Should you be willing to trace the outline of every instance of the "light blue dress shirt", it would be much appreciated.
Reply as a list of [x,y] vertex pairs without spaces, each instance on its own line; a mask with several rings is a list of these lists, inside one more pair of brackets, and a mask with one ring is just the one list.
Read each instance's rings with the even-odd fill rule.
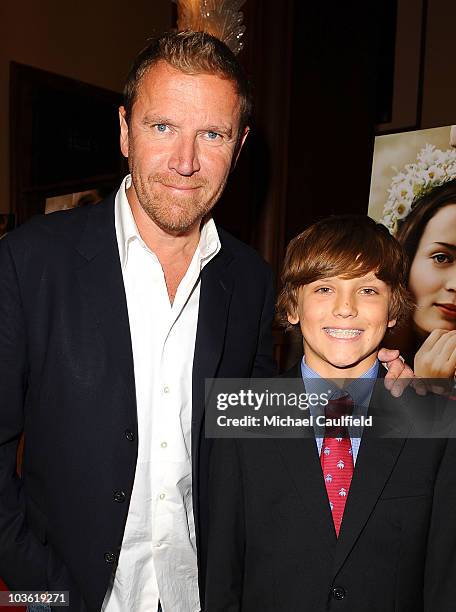
[[[330,400],[337,399],[349,393],[354,402],[356,415],[361,416],[367,416],[368,409],[376,379],[377,379],[380,362],[377,359],[374,364],[363,374],[357,378],[352,380],[346,387],[342,388],[338,387],[333,381],[322,378],[319,374],[310,368],[305,362],[304,356],[301,365],[301,371],[306,390],[306,392],[320,394],[330,391],[328,399]],[[349,428],[354,464],[356,463],[361,441],[361,436],[352,436],[353,431]],[[316,441],[318,453],[320,455],[324,438],[316,433]],[[309,406],[310,414],[315,418],[321,414],[319,407]]]

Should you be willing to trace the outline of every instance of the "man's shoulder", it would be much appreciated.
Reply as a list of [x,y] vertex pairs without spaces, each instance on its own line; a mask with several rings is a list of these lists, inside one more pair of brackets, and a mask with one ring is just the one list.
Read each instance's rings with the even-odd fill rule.
[[67,235],[74,233],[78,227],[83,228],[85,222],[87,218],[87,211],[83,208],[57,211],[47,215],[41,214],[35,215],[22,225],[8,235],[8,239],[11,243],[15,244],[26,241],[27,242],[55,236]]
[[29,252],[39,249],[41,253],[48,250],[55,250],[61,248],[66,249],[75,245],[80,238],[86,227],[90,216],[99,217],[94,222],[99,222],[113,216],[113,198],[112,195],[99,204],[87,206],[61,211],[57,211],[47,215],[42,214],[34,216],[25,223],[7,235],[5,238],[13,252],[25,250]]

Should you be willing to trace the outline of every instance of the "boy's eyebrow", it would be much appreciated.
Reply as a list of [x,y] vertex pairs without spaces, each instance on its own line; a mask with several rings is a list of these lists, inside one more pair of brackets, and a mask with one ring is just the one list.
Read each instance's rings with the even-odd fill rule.
[[371,282],[375,281],[380,280],[376,275],[376,271],[371,271],[373,272],[369,272],[366,274],[361,276],[347,277],[350,280],[359,280],[365,282]]
[[439,245],[450,250],[456,251],[456,245],[448,243],[442,242],[434,242],[433,244]]
[[319,279],[307,284],[330,282],[336,280],[340,278],[343,280],[361,280],[361,278],[364,283],[368,283],[381,280],[377,277],[375,272],[371,272],[366,275],[358,277],[347,276],[341,275],[326,277]]

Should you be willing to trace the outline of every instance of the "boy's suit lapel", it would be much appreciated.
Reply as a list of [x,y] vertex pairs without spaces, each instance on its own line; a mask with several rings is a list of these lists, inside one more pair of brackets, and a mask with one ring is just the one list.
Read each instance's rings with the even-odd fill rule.
[[[332,565],[333,556],[336,545],[336,536],[322,473],[315,438],[296,439],[286,438],[277,438],[275,442],[283,462],[297,490],[308,520],[312,522],[315,532],[315,536],[322,542],[321,551]],[[302,392],[306,391],[301,376],[300,362],[281,376],[285,378],[301,379],[302,384]]]
[[[387,415],[394,420],[394,405],[395,401],[384,386],[384,371],[380,365],[379,377],[375,385],[369,407],[368,414],[373,416],[373,428],[365,428],[355,468],[335,553],[334,575],[337,574],[356,542],[375,507],[400,455],[410,428],[410,424],[389,422]],[[390,425],[395,437],[379,437],[379,429],[384,435]],[[396,407],[400,404],[400,400],[396,400]],[[383,416],[383,424],[379,424]]]

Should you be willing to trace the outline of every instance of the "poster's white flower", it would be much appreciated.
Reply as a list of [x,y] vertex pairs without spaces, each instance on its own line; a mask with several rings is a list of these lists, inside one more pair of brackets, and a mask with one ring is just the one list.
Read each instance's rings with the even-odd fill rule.
[[383,213],[380,222],[384,224],[394,236],[397,231],[399,221],[407,216],[413,208],[414,202],[434,188],[456,178],[456,149],[450,149],[443,151],[428,143],[419,152],[415,163],[406,164],[403,169],[399,171],[393,167],[396,173],[391,182],[391,186],[388,190],[388,197],[383,209]]

